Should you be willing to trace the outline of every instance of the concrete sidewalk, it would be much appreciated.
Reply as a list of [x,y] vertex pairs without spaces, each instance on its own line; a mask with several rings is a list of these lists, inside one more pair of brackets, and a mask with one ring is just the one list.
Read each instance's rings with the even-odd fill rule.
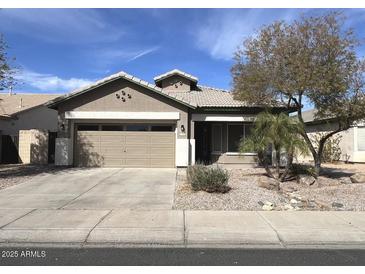
[[116,210],[26,209],[0,209],[0,245],[19,244],[58,244],[95,245],[160,245],[188,247],[198,246],[203,247],[271,247],[275,248],[296,247],[347,247],[365,248],[365,212],[316,212],[302,211],[288,212],[238,211],[201,211],[155,210],[146,211],[134,210]]

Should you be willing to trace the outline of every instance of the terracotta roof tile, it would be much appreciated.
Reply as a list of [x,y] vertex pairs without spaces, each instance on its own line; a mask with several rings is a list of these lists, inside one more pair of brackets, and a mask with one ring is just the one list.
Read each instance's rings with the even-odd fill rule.
[[184,101],[188,101],[193,104],[199,107],[254,107],[258,105],[253,105],[243,101],[235,100],[232,93],[227,90],[219,89],[203,86],[198,85],[198,90],[188,91],[190,92],[172,91],[165,91],[172,96],[177,95],[181,97]]

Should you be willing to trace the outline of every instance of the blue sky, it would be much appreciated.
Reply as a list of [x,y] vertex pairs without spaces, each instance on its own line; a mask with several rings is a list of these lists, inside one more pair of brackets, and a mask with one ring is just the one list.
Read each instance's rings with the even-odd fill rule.
[[[264,24],[268,24],[275,20],[292,20],[304,13],[317,14],[327,10],[291,9],[145,9],[56,9],[52,10],[42,9],[0,9],[0,31],[10,47],[8,55],[16,57],[16,63],[22,68],[19,77],[22,84],[14,88],[18,92],[49,93],[61,93],[68,92],[88,83],[122,70],[153,83],[153,77],[174,68],[178,68],[198,77],[201,84],[230,90],[231,84],[230,70],[233,53],[246,37],[252,34]],[[343,11],[348,17],[347,25],[354,28],[359,37],[365,38],[365,10],[347,10]],[[360,47],[357,52],[360,56],[365,56],[365,47]]]

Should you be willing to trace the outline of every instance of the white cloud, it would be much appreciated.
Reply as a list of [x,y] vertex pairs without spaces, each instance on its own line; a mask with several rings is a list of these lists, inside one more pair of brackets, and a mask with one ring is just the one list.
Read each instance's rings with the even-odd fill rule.
[[132,57],[127,61],[132,61],[140,58],[153,52],[154,52],[160,48],[158,47],[153,47],[148,49],[138,52],[140,53],[137,53]]
[[116,41],[123,35],[124,31],[119,27],[118,28],[108,22],[103,13],[97,10],[85,9],[2,9],[0,12],[0,29],[15,32],[49,42],[65,43],[69,44],[82,43],[109,42]]
[[121,60],[126,62],[130,62],[152,53],[156,51],[161,47],[157,46],[154,46],[144,49],[130,49],[132,48],[125,49],[109,48],[105,48],[99,49],[92,51],[92,53],[88,52],[87,54],[90,55],[95,56],[94,63],[95,62],[96,62],[100,65],[109,65]]
[[277,10],[273,11],[265,9],[240,9],[238,10],[213,10],[204,22],[200,19],[197,28],[194,28],[193,33],[195,37],[196,46],[201,49],[208,52],[213,58],[228,60],[232,59],[233,54],[242,43],[244,39],[250,36],[264,24],[270,23],[274,20],[280,19],[283,20],[290,20],[304,10]]
[[64,79],[54,75],[50,74],[44,74],[31,71],[25,70],[19,73],[16,77],[20,84],[24,84],[35,88],[42,91],[46,91],[50,93],[69,91],[73,90],[92,83],[92,80],[81,78],[74,78]]

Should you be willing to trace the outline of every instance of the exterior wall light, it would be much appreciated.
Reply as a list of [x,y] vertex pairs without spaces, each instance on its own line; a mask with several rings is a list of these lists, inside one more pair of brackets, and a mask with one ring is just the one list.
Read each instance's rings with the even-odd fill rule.
[[184,125],[181,125],[180,129],[182,130],[180,131],[184,133],[185,132],[185,128]]

